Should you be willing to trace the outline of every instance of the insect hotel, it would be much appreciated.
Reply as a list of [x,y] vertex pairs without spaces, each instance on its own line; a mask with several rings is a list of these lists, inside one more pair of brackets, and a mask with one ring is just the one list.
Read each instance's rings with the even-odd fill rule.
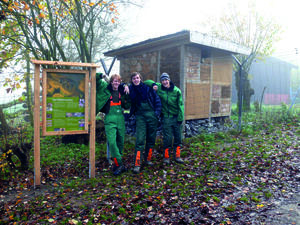
[[130,74],[134,71],[140,72],[144,80],[151,79],[159,82],[160,75],[164,72],[168,73],[173,83],[181,89],[185,106],[185,120],[191,120],[216,117],[230,116],[231,110],[231,98],[233,65],[233,54],[250,54],[248,48],[226,41],[220,40],[201,33],[185,30],[176,33],[147,40],[134,44],[105,52],[104,55],[117,58],[120,62],[120,74],[125,82],[130,82]]

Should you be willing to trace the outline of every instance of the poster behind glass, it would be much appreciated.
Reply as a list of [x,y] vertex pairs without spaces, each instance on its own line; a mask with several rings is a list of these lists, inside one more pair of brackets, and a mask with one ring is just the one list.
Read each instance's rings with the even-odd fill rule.
[[45,125],[43,131],[44,135],[87,133],[88,128],[87,123],[87,93],[88,71],[60,70],[45,70],[43,77],[44,86],[43,91],[43,102],[45,102],[44,111],[44,119],[43,121]]

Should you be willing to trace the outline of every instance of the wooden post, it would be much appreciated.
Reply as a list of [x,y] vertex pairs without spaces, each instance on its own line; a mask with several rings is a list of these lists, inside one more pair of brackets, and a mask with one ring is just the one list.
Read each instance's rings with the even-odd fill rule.
[[211,70],[210,77],[210,86],[209,90],[210,88],[209,99],[209,123],[211,123],[212,111],[212,106],[211,108],[212,104],[213,88],[214,78],[213,80],[214,66],[215,58],[216,56],[212,53],[211,57],[210,72]]
[[35,187],[40,186],[41,181],[40,170],[40,64],[35,64],[34,75],[34,185]]
[[91,68],[91,88],[90,113],[90,123],[91,121],[90,130],[90,145],[89,164],[89,176],[90,178],[94,178],[95,176],[95,116],[96,106],[95,108],[96,102],[96,68]]
[[[186,110],[186,78],[185,73],[186,75],[186,63],[185,56],[186,54],[185,45],[181,45],[180,48],[180,81],[180,86],[179,88],[181,89],[183,101],[184,103],[184,113]],[[184,121],[185,123],[185,119],[184,117]]]
[[161,51],[159,50],[156,52],[158,53],[157,58],[157,71],[156,78],[156,82],[160,82],[161,70],[160,72],[161,58]]

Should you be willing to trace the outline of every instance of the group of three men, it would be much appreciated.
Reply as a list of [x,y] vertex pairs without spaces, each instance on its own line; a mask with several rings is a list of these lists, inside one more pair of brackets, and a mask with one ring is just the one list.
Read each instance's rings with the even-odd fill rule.
[[130,108],[130,116],[135,114],[136,122],[136,140],[133,173],[139,173],[141,168],[142,162],[148,166],[154,165],[151,161],[156,138],[156,134],[159,116],[162,120],[163,136],[163,162],[168,165],[170,162],[170,154],[174,156],[175,162],[180,163],[184,163],[180,156],[182,137],[181,138],[182,123],[184,119],[184,106],[180,89],[174,85],[167,73],[163,73],[160,78],[161,83],[157,83],[151,80],[142,81],[141,73],[136,72],[131,73],[131,84],[127,86],[126,84],[121,84],[121,78],[118,74],[111,75],[109,84],[102,80],[98,73],[97,75],[96,104],[96,114],[100,111],[105,113],[105,117],[104,121],[106,134],[110,152],[114,162],[113,172],[115,176],[125,171],[125,167],[122,162],[123,149],[124,145],[125,125],[122,108],[126,109]]

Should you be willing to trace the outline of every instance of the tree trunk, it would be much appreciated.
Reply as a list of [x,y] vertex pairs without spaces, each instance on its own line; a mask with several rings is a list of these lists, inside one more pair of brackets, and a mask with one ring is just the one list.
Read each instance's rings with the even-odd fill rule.
[[240,96],[241,95],[240,88],[240,82],[239,71],[236,71],[235,74],[235,82],[237,94],[237,109],[239,108]]
[[[19,159],[21,164],[20,169],[24,171],[27,170],[28,170],[29,166],[30,152],[32,148],[32,143],[21,143],[21,146],[17,145],[19,144],[14,144],[12,145],[7,143],[4,148],[0,147],[0,150],[5,153],[7,153],[7,160],[11,169],[16,169],[15,163],[13,162],[12,157],[14,154]],[[12,152],[9,151],[11,150]]]
[[265,85],[261,96],[259,108],[259,112],[263,111],[262,110],[262,103],[265,91],[267,87]]
[[251,105],[250,107],[251,100],[251,96],[254,95],[254,89],[252,88],[251,87],[249,79],[246,77],[245,77],[243,85],[243,110],[246,112],[251,110]]
[[240,77],[239,76],[239,71],[235,72],[235,82],[237,93],[237,107],[239,104],[240,95],[242,92],[243,110],[244,111],[250,111],[251,96],[254,95],[254,89],[251,88],[250,82],[247,75],[247,72],[243,72],[242,75],[243,83],[242,87],[242,91],[240,91],[239,84]]
[[21,163],[21,170],[28,170],[29,166],[29,159],[30,151],[32,147],[32,144],[30,143],[22,143],[20,148],[16,145],[12,147],[13,152],[19,159]]
[[6,140],[7,138],[7,136],[9,131],[9,127],[6,121],[5,114],[4,115],[3,110],[1,106],[0,109],[0,117],[1,127],[1,131],[5,138]]

